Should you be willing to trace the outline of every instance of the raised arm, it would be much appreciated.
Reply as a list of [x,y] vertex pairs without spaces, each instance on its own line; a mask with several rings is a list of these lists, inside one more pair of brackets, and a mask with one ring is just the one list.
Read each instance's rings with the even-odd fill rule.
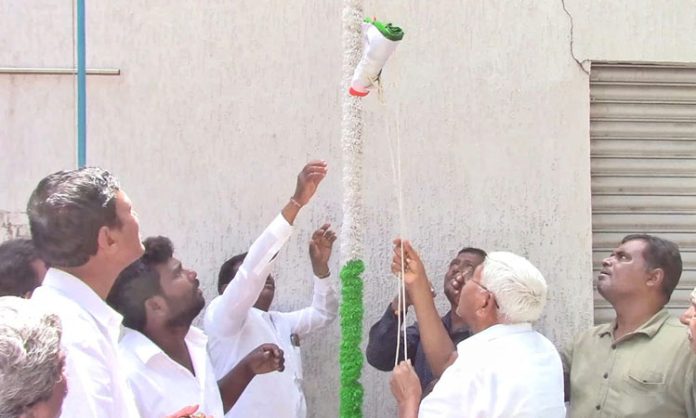
[[404,266],[404,280],[415,310],[420,332],[420,340],[434,377],[440,377],[448,365],[455,350],[455,346],[451,340],[443,324],[435,306],[430,283],[427,276],[422,262],[418,254],[412,247],[409,241],[396,239],[392,264],[392,271],[397,274],[401,274],[402,252],[403,246]]
[[278,252],[287,241],[292,233],[292,225],[301,208],[310,201],[327,172],[327,164],[322,161],[313,161],[304,166],[298,176],[294,194],[283,208],[280,215],[276,217],[251,246],[235,277],[229,284],[223,293],[212,301],[206,311],[204,325],[207,333],[217,332],[226,335],[234,334],[243,326],[248,310],[252,308],[263,288],[266,279],[272,267],[272,262]]
[[338,297],[330,281],[330,270],[328,264],[332,251],[333,244],[337,238],[334,231],[330,229],[329,223],[323,225],[313,233],[309,245],[309,252],[314,278],[314,292],[311,306],[303,309],[287,313],[273,313],[286,319],[291,325],[292,332],[301,337],[329,324],[337,317],[338,305]]
[[261,345],[252,351],[246,356],[221,379],[217,382],[223,403],[224,412],[226,413],[232,408],[248,385],[257,374],[263,374],[277,371],[282,372],[284,369],[284,352],[275,344],[268,343]]

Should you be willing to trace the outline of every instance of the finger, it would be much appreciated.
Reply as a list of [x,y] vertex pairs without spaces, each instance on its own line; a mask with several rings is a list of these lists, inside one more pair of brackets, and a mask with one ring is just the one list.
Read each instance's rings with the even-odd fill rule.
[[405,241],[403,242],[404,252],[404,257],[405,255],[407,261],[412,260],[417,261],[415,262],[420,262],[420,259],[418,254],[411,244],[410,241]]
[[190,405],[192,406],[187,406],[178,411],[173,414],[173,417],[184,417],[190,415],[194,413],[198,410],[199,405]]
[[329,240],[331,244],[336,241],[337,237],[335,233],[331,233],[330,237],[329,235]]
[[305,167],[312,166],[327,166],[327,162],[325,160],[313,159],[315,160],[311,160],[307,163],[306,163]]
[[304,175],[308,175],[318,173],[324,174],[328,171],[326,166],[315,165],[313,166],[307,166],[303,172]]
[[330,223],[324,223],[320,228],[320,230],[322,230],[324,234],[330,229],[331,225]]

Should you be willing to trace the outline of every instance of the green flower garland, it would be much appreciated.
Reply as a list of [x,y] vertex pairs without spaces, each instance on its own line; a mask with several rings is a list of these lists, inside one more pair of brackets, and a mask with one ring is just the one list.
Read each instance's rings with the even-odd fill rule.
[[363,302],[363,282],[361,276],[365,269],[364,262],[358,259],[354,259],[347,262],[340,272],[342,299],[340,307],[340,315],[341,339],[339,360],[340,366],[340,381],[341,385],[340,398],[340,418],[361,418],[364,389],[359,381],[363,364],[363,356],[360,346],[362,338],[362,324],[364,311]]

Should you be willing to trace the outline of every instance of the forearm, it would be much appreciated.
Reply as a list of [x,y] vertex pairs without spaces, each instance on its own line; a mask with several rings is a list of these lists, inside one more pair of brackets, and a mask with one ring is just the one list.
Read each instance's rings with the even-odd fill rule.
[[243,359],[222,378],[217,382],[223,403],[224,412],[226,413],[232,408],[255,375],[251,370]]
[[417,418],[418,416],[419,404],[419,400],[409,400],[405,402],[398,405],[398,414],[399,418]]
[[414,284],[409,290],[419,325],[421,347],[423,348],[429,365],[434,376],[439,377],[443,373],[452,354],[455,350],[455,347],[451,340],[435,306],[428,281],[425,280]]
[[281,213],[285,220],[291,225],[293,225],[296,218],[302,206],[295,200],[291,198],[281,211]]
[[296,311],[284,313],[277,312],[273,314],[282,317],[289,322],[292,332],[297,334],[301,338],[310,333],[318,330],[326,326],[336,319],[338,312],[338,298],[336,293],[328,279],[319,279],[314,276],[314,294],[311,306]]
[[206,321],[212,321],[216,327],[224,329],[230,332],[240,327],[246,317],[246,313],[254,304],[264,285],[271,268],[273,259],[277,253],[288,240],[292,232],[292,227],[283,216],[276,216],[251,246],[235,277],[229,284],[219,299],[214,301],[215,306],[209,307],[210,313],[206,313]]

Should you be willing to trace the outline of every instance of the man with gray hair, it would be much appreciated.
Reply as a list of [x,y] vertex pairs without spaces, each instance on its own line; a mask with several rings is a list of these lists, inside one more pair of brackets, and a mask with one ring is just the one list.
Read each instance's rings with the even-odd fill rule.
[[482,264],[455,279],[461,290],[456,313],[467,323],[473,335],[456,346],[450,340],[439,318],[430,290],[429,280],[419,256],[408,241],[396,240],[391,271],[398,274],[404,269],[403,279],[414,306],[421,331],[421,341],[434,374],[441,377],[431,393],[420,402],[421,392],[417,377],[409,362],[403,362],[396,367],[392,375],[391,388],[398,404],[400,418],[425,417],[473,417],[564,418],[563,375],[560,357],[552,343],[532,328],[531,323],[539,318],[546,303],[547,285],[541,273],[527,259],[508,252],[491,252]]
[[45,312],[34,302],[12,296],[0,297],[0,364],[0,418],[56,418],[60,415],[62,403],[67,391],[66,379],[63,373],[64,359],[60,346],[62,330],[60,320],[57,315]]
[[105,303],[105,299],[119,273],[143,253],[139,232],[139,223],[128,197],[120,187],[115,177],[105,170],[91,167],[51,174],[40,181],[30,197],[27,207],[33,241],[41,259],[51,265],[41,286],[35,290],[31,300],[56,312],[61,319],[63,330],[63,345],[66,355],[66,373],[71,389],[64,402],[63,417],[119,418],[140,416],[119,364],[117,347],[122,317]]

